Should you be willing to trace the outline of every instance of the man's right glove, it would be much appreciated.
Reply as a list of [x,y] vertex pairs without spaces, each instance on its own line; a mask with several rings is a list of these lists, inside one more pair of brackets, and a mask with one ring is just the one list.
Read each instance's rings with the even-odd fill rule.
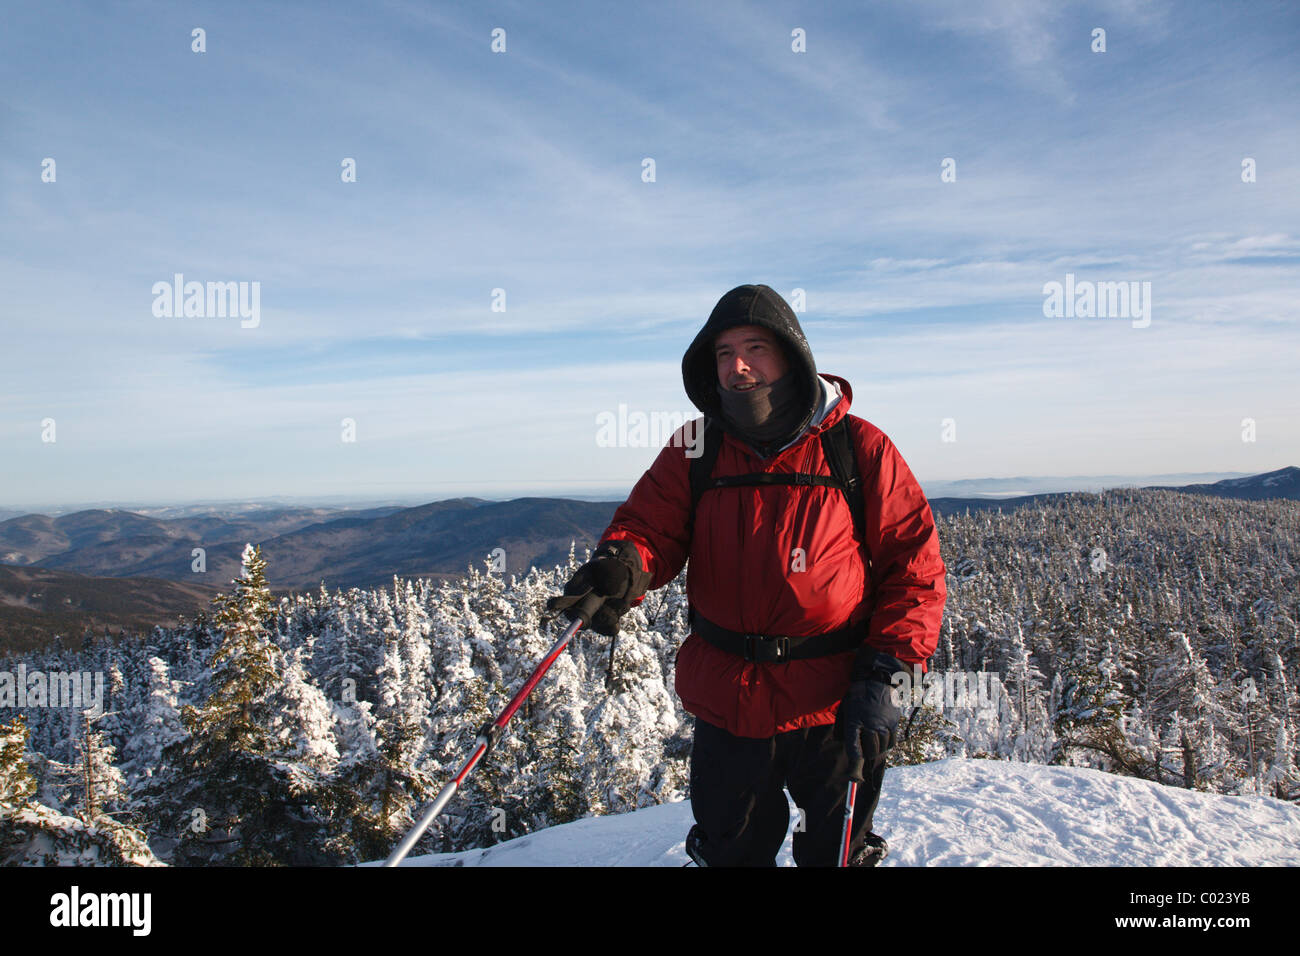
[[578,615],[574,609],[587,594],[593,593],[605,600],[595,612],[588,624],[596,632],[612,637],[617,634],[619,618],[643,595],[651,579],[650,575],[642,569],[640,555],[630,540],[614,540],[600,543],[589,561],[579,567],[564,588],[564,596],[550,599],[546,607],[552,611],[570,611],[570,619]]
[[840,704],[833,734],[836,739],[843,739],[849,760],[848,777],[860,782],[864,780],[863,772],[866,767],[874,768],[881,756],[895,744],[897,729],[902,713],[893,701],[892,673],[908,670],[902,662],[891,656],[864,648],[854,666],[848,691]]

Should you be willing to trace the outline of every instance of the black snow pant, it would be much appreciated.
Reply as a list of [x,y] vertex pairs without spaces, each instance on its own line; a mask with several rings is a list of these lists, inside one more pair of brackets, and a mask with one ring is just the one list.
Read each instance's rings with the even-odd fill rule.
[[[690,794],[699,842],[696,849],[709,866],[773,866],[791,823],[791,812],[783,788],[787,786],[799,812],[794,819],[793,854],[797,866],[838,866],[843,829],[848,763],[842,740],[834,740],[832,724],[796,730],[761,739],[738,737],[697,717],[690,764]],[[850,857],[863,847],[879,800],[886,761],[882,756],[857,789]]]

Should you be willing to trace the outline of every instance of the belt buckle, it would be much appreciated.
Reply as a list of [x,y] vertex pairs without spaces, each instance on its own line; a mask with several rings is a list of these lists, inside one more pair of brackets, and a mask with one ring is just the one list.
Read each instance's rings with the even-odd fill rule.
[[757,642],[774,642],[775,656],[769,659],[775,662],[788,661],[790,649],[790,641],[788,637],[770,637],[765,635],[748,633],[744,635],[744,659],[748,662],[755,662],[760,660],[755,653]]

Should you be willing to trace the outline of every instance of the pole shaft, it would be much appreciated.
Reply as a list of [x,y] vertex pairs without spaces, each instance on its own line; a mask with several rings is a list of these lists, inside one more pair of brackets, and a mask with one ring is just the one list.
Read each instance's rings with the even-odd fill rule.
[[575,633],[582,625],[581,619],[573,621],[535,669],[530,677],[494,722],[494,726],[503,727],[513,716],[553,663],[565,649]]
[[839,867],[847,867],[849,863],[850,851],[852,836],[852,830],[858,782],[850,779],[847,790]]

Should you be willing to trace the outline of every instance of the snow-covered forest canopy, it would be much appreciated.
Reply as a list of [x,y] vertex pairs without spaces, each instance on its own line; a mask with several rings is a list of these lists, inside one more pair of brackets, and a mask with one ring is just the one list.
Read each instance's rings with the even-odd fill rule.
[[[266,584],[275,574],[250,545],[239,580],[212,613],[183,626],[134,637],[92,637],[0,662],[0,861],[9,863],[342,864],[382,859],[469,753],[478,727],[497,713],[550,647],[562,622],[543,625],[544,606],[582,560],[510,578],[472,568],[458,583],[394,580],[391,590],[317,591],[273,602]],[[1083,766],[1209,792],[1300,799],[1297,740],[1300,595],[1294,556],[1300,537],[1300,502],[1251,502],[1146,489],[1063,496],[1007,513],[983,511],[938,519],[949,594],[933,672],[987,672],[998,678],[980,706],[932,692],[911,716],[908,738],[890,754],[895,765],[962,755]],[[581,631],[414,852],[450,852],[486,846],[555,824],[685,799],[692,723],[672,692],[673,658],[687,631],[684,574],[627,614],[611,660],[609,639]],[[33,674],[52,687],[58,674],[103,674],[103,714],[33,699]],[[11,692],[20,667],[28,682],[25,701],[4,698],[4,674]]]

